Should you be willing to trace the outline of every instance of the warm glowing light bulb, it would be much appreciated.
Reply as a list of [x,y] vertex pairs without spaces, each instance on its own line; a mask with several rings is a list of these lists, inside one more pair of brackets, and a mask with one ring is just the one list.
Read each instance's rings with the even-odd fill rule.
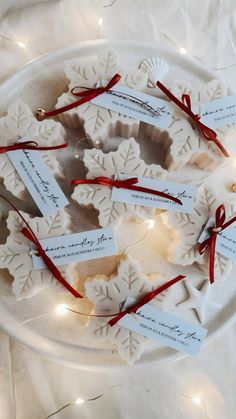
[[76,402],[74,403],[79,405],[84,403],[86,401],[81,398],[79,398],[75,401]]
[[98,25],[101,27],[103,23],[103,19],[101,16],[98,20]]
[[154,220],[150,220],[148,219],[144,221],[145,223],[146,225],[147,223],[147,228],[149,229],[153,229],[155,224],[155,221]]
[[21,48],[26,48],[26,44],[20,41],[16,43],[18,44],[17,45]]
[[64,315],[68,312],[67,307],[67,305],[63,303],[60,304],[59,304],[55,307],[54,311],[56,315],[60,315],[60,316]]
[[187,50],[183,47],[179,47],[179,52],[182,54],[186,54],[187,52]]
[[199,406],[203,405],[202,404],[201,398],[197,396],[193,396],[192,398],[192,402],[197,405]]

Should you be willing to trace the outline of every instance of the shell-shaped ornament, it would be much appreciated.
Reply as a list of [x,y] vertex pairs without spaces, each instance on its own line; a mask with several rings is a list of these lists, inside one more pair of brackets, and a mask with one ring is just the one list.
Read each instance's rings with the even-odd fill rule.
[[139,69],[145,73],[148,73],[148,87],[155,87],[158,80],[163,81],[165,77],[169,71],[169,65],[164,60],[157,57],[149,57],[151,58],[144,59],[141,63]]

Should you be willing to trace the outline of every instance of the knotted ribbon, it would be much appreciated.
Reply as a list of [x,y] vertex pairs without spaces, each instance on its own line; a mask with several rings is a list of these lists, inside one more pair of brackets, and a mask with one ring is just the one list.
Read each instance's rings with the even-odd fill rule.
[[62,144],[53,146],[39,146],[37,142],[35,141],[30,141],[24,141],[10,145],[6,146],[0,146],[0,154],[12,151],[19,150],[54,150],[66,148],[69,145],[66,143]]
[[108,324],[111,326],[113,326],[127,314],[135,313],[135,312],[154,298],[159,294],[166,290],[168,288],[184,278],[186,277],[183,275],[178,275],[178,276],[172,279],[166,283],[157,288],[157,289],[150,292],[142,297],[139,302],[136,303],[127,309],[122,311],[109,321]]
[[183,94],[182,97],[182,102],[175,96],[159,81],[157,81],[156,85],[163,91],[168,98],[172,101],[192,119],[202,134],[208,141],[212,141],[219,149],[224,155],[225,157],[229,157],[229,154],[218,139],[215,131],[204,124],[200,121],[200,117],[201,118],[198,114],[194,114],[191,108],[191,99],[189,95],[187,94]]
[[117,180],[106,177],[100,176],[102,177],[97,177],[94,179],[76,179],[71,181],[72,186],[73,185],[86,184],[97,184],[105,186],[111,186],[113,187],[126,189],[139,191],[142,192],[160,196],[167,199],[175,202],[181,205],[183,205],[182,204],[181,200],[166,193],[152,189],[144,187],[134,185],[138,183],[139,180],[136,177],[123,180]]
[[24,236],[33,243],[34,243],[37,249],[38,253],[37,255],[42,257],[47,267],[52,273],[55,278],[75,297],[78,298],[83,298],[83,296],[78,293],[62,276],[60,272],[49,257],[47,255],[29,224],[23,216],[18,210],[7,198],[0,194],[0,198],[6,201],[17,213],[26,225],[21,231]]
[[208,229],[210,236],[199,245],[199,252],[202,256],[209,248],[209,274],[210,284],[214,283],[214,272],[215,256],[215,252],[217,236],[218,234],[229,226],[236,221],[236,216],[233,217],[233,218],[226,222],[225,221],[226,216],[225,209],[224,205],[222,204],[216,209],[215,216],[215,226]]
[[105,87],[89,88],[84,88],[87,89],[79,92],[76,92],[77,86],[72,89],[71,92],[74,96],[82,98],[78,100],[62,107],[51,111],[45,111],[45,110],[41,108],[37,110],[35,115],[38,120],[42,120],[46,118],[54,116],[79,106],[85,103],[90,101],[100,95],[106,92],[110,89],[116,84],[118,83],[121,77],[119,74],[115,74]]

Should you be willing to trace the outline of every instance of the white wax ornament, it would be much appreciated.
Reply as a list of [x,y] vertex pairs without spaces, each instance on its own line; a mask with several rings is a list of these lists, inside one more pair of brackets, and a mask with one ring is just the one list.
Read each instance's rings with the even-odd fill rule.
[[[160,129],[149,125],[146,126],[146,135],[151,141],[163,144],[166,150],[166,160],[165,162],[169,170],[178,170],[184,168],[186,165],[195,164],[201,169],[205,171],[212,171],[219,166],[227,163],[227,159],[219,149],[212,141],[208,141],[200,132],[184,112],[176,106],[170,125],[165,131],[166,135],[161,134]],[[182,94],[189,94],[191,99],[192,106],[222,98],[227,95],[227,90],[226,86],[222,81],[213,79],[212,81],[196,88],[192,87],[190,83],[182,80],[174,83],[170,90],[178,99],[182,100]],[[236,152],[236,144],[233,137],[236,132],[236,124],[228,124],[215,130],[219,140],[230,155]]]
[[151,87],[156,87],[156,83],[158,80],[162,82],[164,81],[165,77],[169,71],[169,65],[164,60],[159,58],[160,57],[151,57],[143,60],[140,65],[140,70],[148,74],[148,86]]
[[[95,304],[94,309],[94,314],[100,314],[119,313],[128,297],[132,297],[138,299],[160,286],[164,278],[157,273],[154,279],[152,276],[152,281],[142,272],[138,263],[132,257],[128,256],[120,261],[119,265],[115,274],[108,277],[97,275],[85,284],[87,298]],[[121,357],[131,365],[140,358],[144,344],[145,338],[138,334],[134,333],[119,326],[117,324],[112,327],[108,325],[109,318],[98,317],[100,318],[95,317],[90,319],[87,328],[87,335],[94,340],[108,340],[115,344]],[[158,295],[149,303],[153,305],[164,306],[165,300],[170,293],[170,289]]]
[[[183,265],[192,265],[195,261],[203,271],[208,275],[209,269],[209,253],[205,252],[201,256],[199,252],[199,245],[198,240],[202,232],[210,217],[215,218],[215,214],[216,210],[221,204],[225,205],[227,219],[230,219],[235,211],[236,200],[232,197],[230,200],[216,193],[214,188],[205,183],[198,190],[196,195],[193,213],[189,214],[181,213],[175,213],[167,212],[162,216],[167,225],[172,229],[173,239],[169,245],[167,258],[170,262]],[[216,251],[215,254],[215,262],[214,271],[216,280],[227,278],[230,274],[232,269],[232,261]]]
[[[10,211],[7,221],[7,227],[10,233],[5,244],[0,245],[0,269],[6,268],[14,279],[12,286],[13,292],[18,300],[32,297],[46,287],[53,287],[58,292],[68,292],[56,279],[48,268],[36,271],[34,270],[31,256],[32,248],[32,244],[21,232],[22,228],[26,226],[20,216],[14,211]],[[21,211],[21,213],[34,231],[38,239],[63,235],[70,232],[69,229],[70,218],[65,210],[61,210],[51,216],[43,218],[38,217],[32,218],[27,214]],[[69,271],[64,266],[59,269],[67,282],[71,282]]]
[[[0,119],[0,146],[8,146],[18,142],[22,138],[26,136],[28,140],[37,142],[39,146],[53,146],[64,143],[65,131],[61,124],[52,120],[47,120],[40,122],[36,120],[31,110],[22,100],[18,99],[8,107],[8,114]],[[24,199],[26,194],[26,188],[9,158],[6,152],[5,153],[0,154],[0,180],[3,180],[5,187],[15,196],[21,199]],[[38,151],[40,155],[49,168],[53,175],[57,177],[62,177],[62,172],[60,166],[55,156],[55,151]]]
[[[59,108],[80,99],[70,93],[71,89],[78,86],[83,86],[80,90],[84,90],[83,87],[96,87],[99,81],[110,81],[113,76],[118,72],[121,76],[120,84],[139,90],[144,90],[147,85],[148,74],[138,70],[132,73],[125,72],[120,66],[118,57],[114,50],[109,48],[100,53],[95,61],[89,62],[87,60],[79,58],[66,62],[65,67],[65,74],[70,81],[69,86],[69,91],[61,95],[55,107]],[[75,129],[82,126],[84,129],[86,136],[94,147],[103,146],[109,138],[116,136],[127,138],[138,135],[140,122],[134,119],[100,107],[89,102],[58,115],[63,124]]]
[[[157,164],[147,165],[140,157],[140,151],[139,146],[132,137],[131,139],[122,142],[119,146],[117,151],[112,152],[105,154],[101,150],[91,149],[85,150],[83,162],[88,170],[87,179],[94,179],[95,177],[104,176],[111,178],[121,173],[125,173],[131,177],[147,177],[155,179],[163,179],[166,175],[166,171]],[[115,202],[111,200],[111,195],[112,191],[111,187],[107,186],[92,184],[85,184],[76,186],[72,197],[79,205],[89,207],[91,205],[99,211],[99,224],[104,227],[113,224],[117,223],[123,219],[154,219],[156,212],[155,208],[133,205],[120,202]]]
[[[173,144],[170,149],[169,161],[171,169],[178,169],[187,164],[195,163],[202,169],[211,171],[223,164],[228,164],[227,159],[219,149],[212,141],[208,141],[196,128],[193,122],[193,130],[189,132],[189,136],[173,136]],[[191,106],[198,105],[199,107],[203,103],[215,100],[227,96],[227,88],[225,82],[214,79],[209,82],[199,87],[194,87],[187,81],[176,81],[171,88],[172,93],[175,95],[181,100],[183,94],[188,94],[191,99]],[[236,132],[236,128],[235,124],[227,125],[228,126],[223,126],[219,128],[214,128],[218,138],[229,154],[235,153],[236,150],[235,141],[233,141],[233,136]],[[183,112],[181,112],[181,118],[187,119]]]
[[212,285],[208,279],[203,281],[203,283],[200,288],[194,287],[190,280],[183,281],[188,292],[188,297],[181,302],[176,305],[181,308],[182,305],[185,310],[189,309],[193,309],[196,313],[201,324],[205,323],[206,317],[207,308],[211,309],[218,310],[223,306],[221,304],[213,300],[211,296]]

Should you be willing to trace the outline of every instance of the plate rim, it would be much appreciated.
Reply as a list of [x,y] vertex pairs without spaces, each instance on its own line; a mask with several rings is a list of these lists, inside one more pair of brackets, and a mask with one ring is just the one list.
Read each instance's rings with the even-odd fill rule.
[[[79,350],[77,349],[78,359],[69,360],[67,357],[63,355],[63,350],[68,350],[68,344],[61,341],[55,341],[55,339],[40,335],[41,344],[35,346],[26,339],[28,335],[37,339],[40,336],[31,330],[27,329],[25,334],[22,333],[23,328],[19,328],[19,324],[12,325],[15,321],[12,315],[8,313],[8,322],[4,324],[2,320],[3,318],[2,313],[7,312],[0,299],[0,328],[10,336],[22,344],[45,358],[60,364],[82,370],[103,371],[107,370],[130,367],[122,359],[116,364],[99,364],[91,362],[81,363],[79,359]],[[141,41],[97,39],[77,42],[64,47],[54,49],[36,57],[17,69],[10,77],[3,80],[0,85],[0,91],[8,90],[8,86],[15,82],[19,75],[23,75],[46,60],[51,61],[55,56],[59,56],[67,51],[75,51],[80,49],[93,47],[97,45],[100,48],[110,46],[115,49],[117,45],[124,45],[125,47],[140,48],[144,47],[149,48],[151,47],[157,50],[157,53],[162,52],[182,56],[176,49],[169,46],[164,46],[158,43],[151,43],[148,41]],[[165,365],[187,357],[188,355],[173,350],[174,353],[155,360],[142,360],[142,356],[132,367],[137,369]],[[210,78],[214,78],[221,79],[217,73],[201,63],[194,57],[183,54],[184,61],[189,63],[206,74]],[[236,312],[234,315],[228,318],[226,322],[222,325],[209,336],[205,342],[202,349],[216,338],[227,330],[234,324],[236,317]],[[59,350],[52,349],[52,342]]]

